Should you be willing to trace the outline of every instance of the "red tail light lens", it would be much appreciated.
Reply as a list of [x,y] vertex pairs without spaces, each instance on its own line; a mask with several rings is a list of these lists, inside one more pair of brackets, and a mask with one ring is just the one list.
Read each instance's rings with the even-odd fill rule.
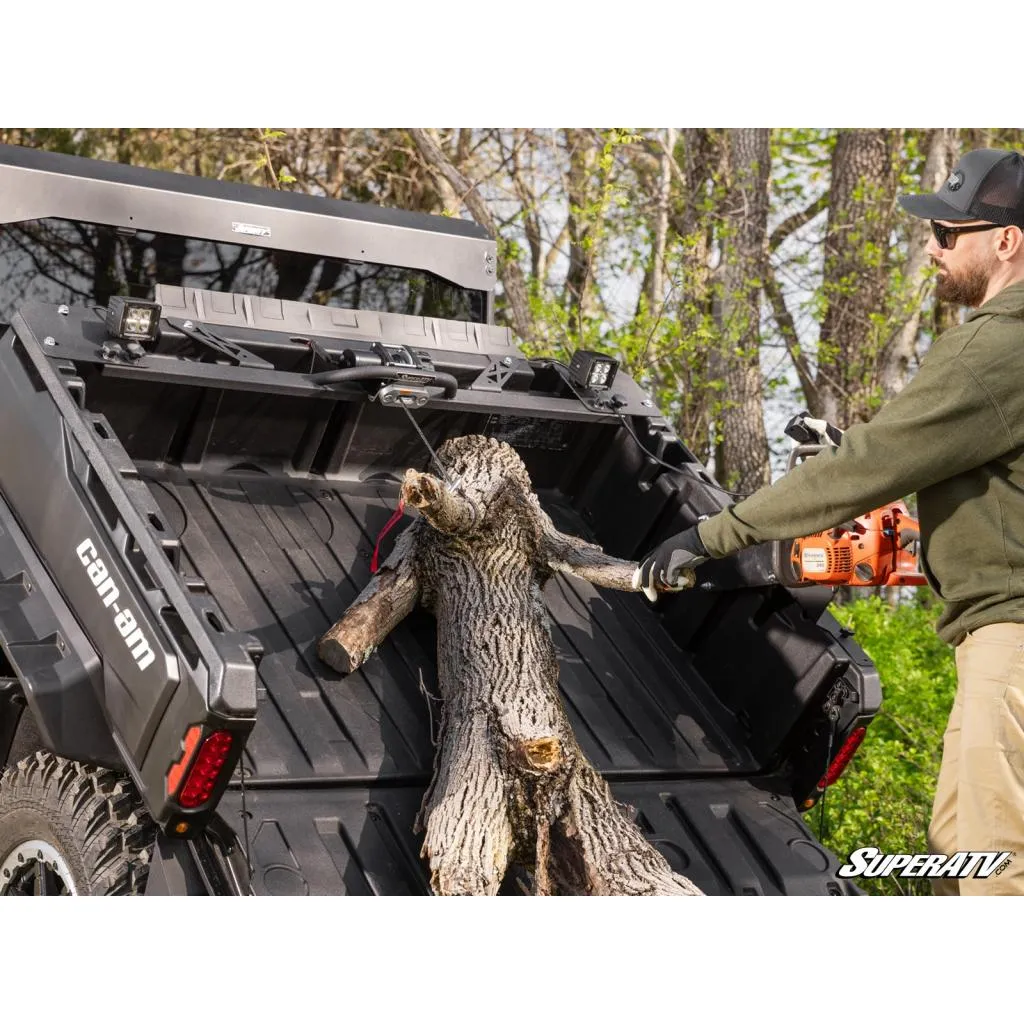
[[837,781],[852,759],[864,738],[866,734],[866,726],[861,726],[853,730],[839,751],[830,764],[825,774],[819,782],[817,788],[820,792]]
[[217,731],[208,736],[204,741],[189,771],[177,801],[184,808],[196,808],[209,800],[217,783],[218,778],[228,759],[233,741],[232,733],[225,731]]
[[181,758],[170,767],[166,779],[166,787],[168,796],[174,796],[181,784],[186,769],[198,745],[202,731],[200,725],[193,725],[188,730],[184,738],[182,745],[183,752]]

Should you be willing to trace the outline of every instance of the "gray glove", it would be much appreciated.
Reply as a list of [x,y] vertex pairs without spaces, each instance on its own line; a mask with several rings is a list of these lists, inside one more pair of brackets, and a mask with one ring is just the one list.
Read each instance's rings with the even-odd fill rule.
[[656,601],[658,591],[675,591],[694,586],[695,579],[692,569],[710,559],[710,555],[703,543],[695,525],[669,538],[649,553],[641,563],[634,576],[634,583],[652,602]]
[[837,447],[841,444],[844,431],[824,420],[811,417],[809,413],[803,412],[793,417],[787,424],[784,432],[794,440],[801,444],[816,444]]

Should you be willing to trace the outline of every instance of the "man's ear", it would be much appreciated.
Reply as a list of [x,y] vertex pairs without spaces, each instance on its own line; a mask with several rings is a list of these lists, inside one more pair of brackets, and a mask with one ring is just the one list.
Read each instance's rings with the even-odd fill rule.
[[1000,260],[1008,261],[1024,255],[1024,230],[1014,224],[1006,227],[1000,234],[997,246],[997,256]]

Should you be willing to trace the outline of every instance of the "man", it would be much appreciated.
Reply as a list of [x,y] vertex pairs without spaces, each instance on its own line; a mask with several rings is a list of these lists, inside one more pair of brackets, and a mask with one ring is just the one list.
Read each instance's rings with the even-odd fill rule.
[[642,587],[653,600],[656,590],[677,589],[681,570],[761,542],[798,537],[832,527],[884,503],[917,491],[923,565],[930,583],[947,604],[937,626],[940,636],[955,647],[959,686],[947,728],[928,838],[931,851],[950,855],[958,850],[1013,851],[1009,865],[998,877],[936,882],[940,894],[1024,894],[1024,230],[1024,156],[1013,151],[979,150],[966,154],[937,193],[899,197],[904,210],[933,222],[928,253],[938,268],[937,297],[974,308],[965,321],[936,339],[914,379],[869,422],[848,428],[840,446],[825,450],[771,486],[660,544],[641,564]]

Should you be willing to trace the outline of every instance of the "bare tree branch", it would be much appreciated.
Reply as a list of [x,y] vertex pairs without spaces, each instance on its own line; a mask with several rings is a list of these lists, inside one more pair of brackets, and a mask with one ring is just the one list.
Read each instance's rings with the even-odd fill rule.
[[[487,203],[478,190],[476,184],[470,181],[448,160],[432,130],[411,127],[408,131],[428,169],[439,185],[442,181],[457,197],[460,206],[463,202],[475,220],[496,239],[500,241],[496,224]],[[506,258],[502,264],[502,280],[509,303],[513,327],[523,340],[529,340],[532,335],[532,323],[527,290],[521,267],[514,258]]]
[[788,236],[812,220],[828,206],[829,195],[826,191],[804,209],[796,212],[783,220],[771,233],[768,243],[768,252],[773,252],[785,241]]
[[771,306],[776,324],[795,368],[809,410],[817,416],[820,409],[820,399],[813,372],[811,367],[801,350],[795,323],[789,310],[770,261],[766,259],[764,270],[764,290]]

